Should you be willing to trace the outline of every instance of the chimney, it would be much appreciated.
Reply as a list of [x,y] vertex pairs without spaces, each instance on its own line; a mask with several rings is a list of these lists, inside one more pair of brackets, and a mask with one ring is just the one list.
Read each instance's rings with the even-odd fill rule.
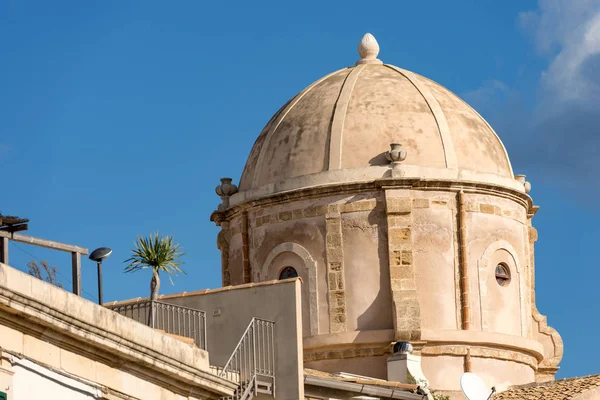
[[403,383],[416,384],[426,393],[429,400],[434,400],[429,389],[429,383],[427,379],[424,375],[421,369],[421,356],[412,354],[413,348],[411,343],[402,341],[395,343],[392,356],[388,357],[387,362],[387,380]]

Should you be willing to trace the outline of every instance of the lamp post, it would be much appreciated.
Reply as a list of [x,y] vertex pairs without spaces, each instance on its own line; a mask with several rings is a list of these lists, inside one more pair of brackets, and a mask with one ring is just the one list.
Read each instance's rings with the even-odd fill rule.
[[98,301],[99,305],[103,305],[102,294],[102,261],[108,257],[112,253],[112,249],[104,247],[100,247],[102,248],[98,248],[91,253],[89,257],[90,260],[97,262],[98,278]]

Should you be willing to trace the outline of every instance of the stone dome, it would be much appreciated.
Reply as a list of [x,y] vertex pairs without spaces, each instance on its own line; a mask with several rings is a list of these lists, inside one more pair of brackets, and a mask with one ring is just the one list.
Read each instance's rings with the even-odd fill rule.
[[[513,186],[514,178],[508,155],[498,136],[486,121],[463,100],[441,85],[415,73],[383,63],[376,58],[379,48],[373,36],[366,34],[359,46],[360,60],[353,66],[336,71],[310,85],[286,103],[269,121],[255,143],[244,169],[239,187],[240,191],[271,187],[267,192],[326,184],[382,178],[389,165],[386,155],[391,143],[399,143],[408,153],[401,166],[407,171],[402,176],[435,179],[460,179]],[[295,179],[296,185],[276,188],[277,184]]]

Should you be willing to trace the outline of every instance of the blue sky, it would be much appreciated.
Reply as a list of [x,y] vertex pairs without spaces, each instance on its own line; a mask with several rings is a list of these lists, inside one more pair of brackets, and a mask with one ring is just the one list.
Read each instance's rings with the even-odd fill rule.
[[[526,173],[533,186],[531,194],[541,208],[533,223],[541,234],[536,249],[536,283],[538,308],[561,333],[566,349],[559,377],[600,373],[597,339],[600,294],[597,288],[597,249],[600,217],[596,199],[600,191],[598,157],[598,114],[600,95],[600,0],[415,2],[399,1],[368,5],[364,2],[203,2],[182,0],[177,2],[78,2],[0,2],[0,169],[3,173],[1,212],[30,218],[30,234],[94,249],[105,245],[115,250],[104,266],[104,299],[111,300],[148,295],[149,273],[122,274],[123,264],[136,236],[155,230],[174,235],[185,249],[187,276],[175,278],[175,287],[163,280],[162,294],[220,286],[220,256],[215,244],[218,230],[208,219],[220,200],[213,191],[221,176],[229,176],[238,181],[250,148],[265,123],[284,102],[319,77],[357,61],[356,45],[365,32],[372,32],[380,42],[380,59],[431,78],[464,97],[492,123],[507,146],[516,173]],[[60,268],[59,280],[70,287],[70,256],[21,244],[11,246],[11,265],[23,269],[29,259],[47,259]],[[95,264],[83,260],[83,284],[86,298],[96,299]]]

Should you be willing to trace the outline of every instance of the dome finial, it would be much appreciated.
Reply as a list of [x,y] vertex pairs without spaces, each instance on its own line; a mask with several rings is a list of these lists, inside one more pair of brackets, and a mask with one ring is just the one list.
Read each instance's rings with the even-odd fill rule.
[[358,52],[361,57],[357,64],[383,64],[377,58],[380,49],[377,41],[373,35],[367,32],[363,37],[359,43],[358,48]]

